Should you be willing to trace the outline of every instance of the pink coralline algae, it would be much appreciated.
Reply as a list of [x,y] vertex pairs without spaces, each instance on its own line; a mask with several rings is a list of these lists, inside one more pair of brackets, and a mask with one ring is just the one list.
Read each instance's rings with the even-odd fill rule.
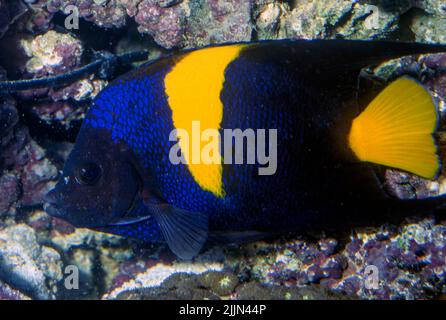
[[211,43],[240,42],[245,42],[251,40],[254,28],[251,17],[253,2],[249,0],[213,0],[205,2],[200,8],[192,7],[192,16],[189,20],[186,27],[186,32],[187,44],[192,47],[202,46]]
[[10,210],[13,204],[17,202],[22,205],[32,205],[41,204],[43,196],[53,185],[58,173],[55,167],[46,156],[44,150],[30,137],[27,129],[18,123],[18,115],[14,101],[9,97],[4,95],[0,97],[0,124],[2,128],[0,135],[0,147],[2,151],[0,155],[0,184],[2,192],[0,199],[0,214]]
[[47,5],[47,9],[50,13],[61,12],[71,14],[66,10],[71,6],[76,6],[80,17],[101,27],[110,28],[121,28],[127,25],[129,21],[134,20],[140,33],[150,35],[156,43],[165,48],[202,46],[211,43],[233,42],[240,41],[250,41],[254,27],[251,20],[252,1],[238,0],[213,0],[200,3],[196,2],[173,0],[169,1],[163,0],[117,0],[107,1],[73,0],[68,1],[50,0]]
[[136,4],[140,1],[132,0],[117,0],[103,1],[81,0],[71,0],[67,1],[57,0],[49,0],[47,3],[48,12],[55,13],[60,11],[66,14],[70,14],[74,11],[69,11],[71,5],[77,8],[80,17],[88,21],[94,22],[96,24],[101,27],[108,28],[120,28],[125,26],[127,21],[128,16],[133,16],[136,11]]
[[[431,298],[443,293],[446,273],[446,225],[429,218],[411,223],[407,223],[398,228],[382,228],[376,231],[358,231],[340,244],[335,238],[322,238],[316,242],[305,240],[290,240],[285,242],[267,243],[261,242],[223,251],[214,248],[204,253],[194,261],[187,264],[186,269],[191,270],[218,271],[225,270],[236,274],[240,283],[251,282],[269,286],[279,286],[283,288],[300,288],[318,285],[332,292],[344,295],[345,298],[379,299],[422,299]],[[164,277],[182,264],[177,261],[159,257],[155,259],[151,256],[144,258],[140,256],[122,264],[106,297],[112,298],[121,293],[144,287],[144,282],[155,288],[150,279],[153,273],[161,273]]]
[[2,195],[0,199],[0,215],[10,211],[13,204],[18,200],[20,195],[19,180],[13,173],[9,173],[0,177],[0,190],[2,190]]
[[[82,58],[84,50],[81,41],[71,35],[60,33],[51,30],[33,38],[25,38],[20,41],[20,45],[27,58],[26,63],[23,67],[24,71],[24,77],[33,78],[39,78],[64,74],[74,70],[82,66]],[[96,95],[107,85],[105,81],[92,77],[88,77],[61,88],[48,88],[24,91],[20,94],[22,98],[29,101],[30,109],[42,120],[48,123],[55,121],[67,126],[74,120],[79,120],[83,118],[86,108],[85,104],[79,104],[80,101],[88,100]],[[36,98],[41,98],[41,101],[36,101]],[[46,97],[50,99],[43,99]]]
[[428,55],[423,61],[423,65],[427,68],[428,78],[427,85],[432,92],[435,99],[439,107],[441,113],[444,113],[446,109],[446,78],[445,74],[446,68],[446,54]]
[[318,283],[332,290],[352,296],[368,299],[421,299],[442,293],[446,272],[446,226],[431,219],[425,219],[415,223],[403,225],[398,232],[383,229],[376,232],[359,232],[355,235],[341,248],[331,254],[322,250],[321,241],[316,244],[298,241],[290,243],[278,250],[273,260],[264,261],[256,266],[253,270],[262,270],[259,275],[263,282],[291,286],[299,286],[314,283]]
[[48,11],[53,13],[60,12],[67,14],[74,13],[69,11],[70,8],[77,8],[80,17],[101,27],[108,28],[122,28],[132,19],[137,23],[139,32],[145,34],[151,35],[157,43],[166,48],[171,48],[183,45],[184,35],[184,27],[187,14],[187,7],[176,1],[172,4],[166,5],[165,1],[151,0],[123,0],[101,1],[77,0],[64,1],[56,0],[50,0],[47,5]]
[[338,244],[335,239],[324,238],[317,243],[313,243],[306,241],[293,241],[277,248],[277,253],[270,265],[270,261],[259,261],[259,264],[255,264],[254,269],[258,277],[263,278],[264,283],[279,284],[290,286],[299,286],[311,283],[316,283],[323,282],[327,279],[338,279],[342,277],[343,270],[347,268],[347,260],[341,255],[336,254]]
[[[13,155],[6,156],[2,153],[0,156],[0,189],[2,192],[0,199],[0,214],[7,213],[18,199],[20,194],[19,185],[19,179],[14,171],[10,172],[6,172],[5,168],[13,162]],[[18,121],[18,117],[14,100],[6,96],[0,96],[0,149],[5,151],[14,139],[14,129]]]
[[101,27],[110,28],[123,28],[131,18],[137,23],[139,32],[151,35],[157,43],[167,48],[171,48],[177,46],[181,46],[184,39],[184,25],[187,14],[186,7],[181,5],[177,1],[170,5],[166,5],[164,1],[152,0],[123,0],[99,1],[73,0],[69,1],[51,0],[48,4],[48,10],[51,12],[61,11],[68,14],[67,9],[70,5],[76,7],[79,12],[80,17],[92,22]]
[[138,13],[135,17],[135,21],[139,25],[138,30],[142,33],[147,33],[153,36],[154,40],[165,47],[170,48],[181,45],[184,39],[184,27],[186,12],[184,8],[180,5],[176,5],[171,7],[161,7],[158,0],[143,0],[138,7]]
[[[435,224],[434,220],[426,219],[417,223],[407,225],[403,227],[400,234],[384,239],[380,238],[380,234],[368,235],[359,235],[346,248],[344,252],[348,260],[349,267],[345,273],[343,280],[331,284],[332,288],[353,292],[365,298],[396,299],[419,299],[426,298],[431,294],[440,293],[444,284],[444,277],[446,273],[446,248],[445,244],[446,232],[446,226],[442,224]],[[365,285],[364,280],[369,278],[371,274],[366,274],[366,267],[375,266],[376,286]]]
[[[0,158],[3,164],[3,175],[0,179],[0,182],[6,187],[4,195],[2,192],[2,201],[5,201],[4,208],[18,200],[19,204],[27,206],[36,205],[42,203],[43,195],[51,189],[58,174],[57,169],[46,156],[44,150],[34,141],[29,136],[28,131],[24,128],[19,126],[14,129],[14,138],[4,143],[4,148]],[[12,174],[16,179],[12,178]]]
[[59,74],[69,71],[81,65],[81,60],[83,49],[81,41],[68,34],[59,33],[51,30],[46,33],[30,39],[23,39],[21,42],[21,46],[25,53],[29,58],[25,67],[27,72],[34,77],[40,77]]

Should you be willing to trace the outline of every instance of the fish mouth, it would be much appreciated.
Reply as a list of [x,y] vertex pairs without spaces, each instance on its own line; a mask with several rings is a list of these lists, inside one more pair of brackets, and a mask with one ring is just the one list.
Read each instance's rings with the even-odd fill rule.
[[[115,226],[122,226],[129,225],[141,222],[145,220],[150,219],[151,215],[143,216],[127,216],[139,206],[143,206],[141,198],[137,192],[132,201],[124,216],[115,222],[105,224],[96,226],[87,226],[90,227],[99,228],[103,228]],[[44,198],[43,210],[52,217],[62,219],[69,222],[78,227],[87,227],[83,225],[74,224],[67,219],[63,211],[58,204],[56,199],[51,191],[45,195]]]
[[72,225],[77,228],[94,228],[99,227],[90,221],[83,219],[76,219],[77,215],[70,215],[70,209],[62,205],[62,199],[57,196],[56,188],[51,190],[44,197],[43,210],[52,217],[60,219]]

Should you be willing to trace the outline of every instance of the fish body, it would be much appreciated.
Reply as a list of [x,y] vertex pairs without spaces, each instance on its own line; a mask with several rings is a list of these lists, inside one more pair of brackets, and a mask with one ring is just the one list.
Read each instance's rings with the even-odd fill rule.
[[[405,55],[445,51],[445,47],[403,43],[333,40],[327,41],[272,41],[249,44],[235,44],[213,47],[172,55],[142,66],[117,79],[97,96],[88,113],[60,181],[48,197],[48,211],[77,225],[150,241],[165,241],[179,257],[190,258],[198,252],[210,234],[219,233],[241,234],[247,231],[276,233],[300,230],[313,226],[322,226],[359,215],[371,216],[378,211],[393,210],[401,206],[400,201],[388,195],[377,173],[377,165],[392,166],[432,178],[440,170],[432,135],[438,119],[431,100],[424,95],[420,85],[411,80],[402,80],[385,92],[368,114],[363,113],[367,105],[359,105],[357,97],[358,76],[361,68]],[[427,120],[418,125],[426,128],[423,141],[427,164],[421,168],[404,160],[400,153],[390,154],[380,149],[383,144],[379,139],[364,142],[362,129],[352,130],[354,120],[362,128],[374,128],[391,136],[398,135],[384,124],[377,126],[370,118],[388,113],[387,101],[395,92],[406,88],[417,97],[429,112],[423,113]],[[204,154],[209,159],[202,159],[205,146],[219,146]],[[400,150],[386,145],[383,150]],[[417,204],[410,203],[407,208],[416,208]],[[237,150],[237,142],[246,142]],[[414,127],[410,124],[404,128],[410,131]],[[401,141],[407,138],[397,136],[395,140]],[[242,134],[238,141],[233,133]],[[257,147],[250,151],[249,142]]]

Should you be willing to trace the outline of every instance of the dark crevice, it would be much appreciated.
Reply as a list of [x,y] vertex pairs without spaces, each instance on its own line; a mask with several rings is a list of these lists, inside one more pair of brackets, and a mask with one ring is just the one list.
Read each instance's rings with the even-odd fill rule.
[[386,12],[392,13],[396,13],[401,12],[401,10],[407,9],[411,7],[412,5],[413,0],[377,0],[379,1],[375,1],[378,7],[382,10]]
[[[30,101],[20,101],[17,106],[20,116],[20,122],[28,128],[32,138],[38,142],[47,139],[59,142],[74,142],[80,128],[82,121],[80,120],[72,120],[68,126],[59,122],[54,121],[49,123],[39,118],[30,108]],[[35,101],[31,104],[36,104],[39,102]]]
[[361,5],[372,5],[377,6],[381,11],[394,14],[398,14],[405,11],[412,7],[413,3],[413,0],[360,0],[358,3]]
[[72,34],[76,37],[83,40],[84,47],[88,47],[98,51],[104,50],[108,51],[112,51],[115,43],[127,32],[127,28],[117,29],[107,29],[101,28],[97,26],[93,23],[82,19],[79,20],[79,29],[75,29],[67,31],[64,27],[66,16],[57,12],[52,20],[55,25],[55,30],[62,32],[64,31]]
[[298,5],[299,1],[297,0],[283,0],[279,2],[279,3],[288,5],[290,9],[291,10],[292,10],[298,7]]
[[256,30],[256,17],[254,17],[251,13],[251,22],[253,27],[252,28],[251,37],[251,41],[257,41],[259,40],[257,28]]
[[415,35],[412,31],[410,27],[412,23],[415,16],[419,14],[422,10],[416,8],[412,8],[400,16],[398,24],[398,28],[396,30],[389,34],[389,39],[397,41],[401,41],[414,42],[416,39]]

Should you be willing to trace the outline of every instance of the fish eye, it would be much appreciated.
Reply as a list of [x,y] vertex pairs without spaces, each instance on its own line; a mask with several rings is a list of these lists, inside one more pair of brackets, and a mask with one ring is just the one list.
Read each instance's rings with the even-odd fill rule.
[[80,184],[87,185],[93,185],[98,182],[102,175],[102,170],[100,166],[94,163],[90,162],[84,164],[79,167],[78,172],[76,179]]

